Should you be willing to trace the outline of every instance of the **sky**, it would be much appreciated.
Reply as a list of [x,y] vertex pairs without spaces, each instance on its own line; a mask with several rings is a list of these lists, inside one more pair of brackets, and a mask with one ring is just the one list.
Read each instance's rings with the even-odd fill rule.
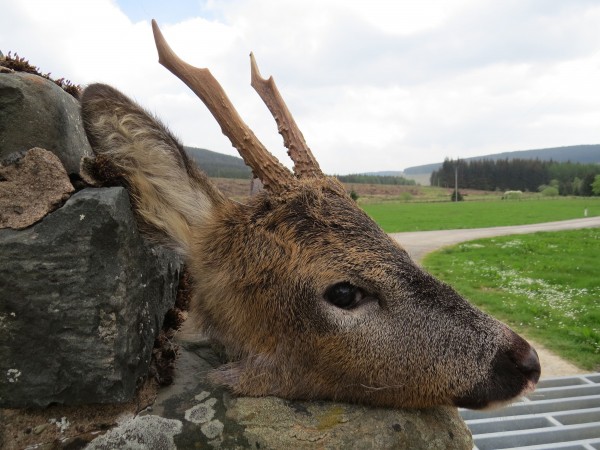
[[233,155],[237,154],[201,101],[179,80],[158,63],[149,21],[155,18],[175,53],[194,66],[208,68],[221,84],[244,120],[272,153],[292,167],[272,116],[250,85],[249,53],[254,51],[262,76],[272,75],[322,169],[331,174],[400,170],[412,166],[506,151],[600,143],[600,2],[595,0],[362,0],[187,0],[0,0],[0,52],[16,52],[44,71],[85,86],[96,81],[111,84],[161,118],[184,144]]

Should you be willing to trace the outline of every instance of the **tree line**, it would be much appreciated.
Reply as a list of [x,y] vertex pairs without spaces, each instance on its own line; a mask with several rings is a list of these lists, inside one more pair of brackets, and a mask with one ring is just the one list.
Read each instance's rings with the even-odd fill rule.
[[348,175],[334,175],[338,180],[345,183],[368,184],[398,185],[416,185],[416,181],[404,177],[387,175],[388,176],[380,175],[354,174],[350,174]]
[[536,191],[551,187],[556,189],[560,195],[574,195],[589,196],[594,195],[593,185],[596,176],[600,174],[600,164],[547,161],[536,159],[507,159],[491,160],[487,159],[466,161],[446,159],[441,168],[431,173],[430,179],[431,185],[451,188],[455,187],[455,176],[457,176],[458,187],[463,189],[492,190],[498,190],[505,191],[509,190]]

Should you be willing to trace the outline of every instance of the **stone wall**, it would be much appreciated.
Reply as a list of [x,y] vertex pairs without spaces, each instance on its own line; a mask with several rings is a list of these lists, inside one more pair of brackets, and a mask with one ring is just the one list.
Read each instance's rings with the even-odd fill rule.
[[[81,158],[92,154],[81,123],[78,101],[50,81],[36,75],[20,73],[0,73],[0,407],[44,406],[55,403],[68,404],[124,402],[131,399],[140,380],[147,376],[154,341],[161,327],[165,313],[175,302],[182,261],[174,253],[148,243],[139,234],[127,192],[122,188],[83,188],[79,171]],[[81,189],[76,194],[72,181]]]

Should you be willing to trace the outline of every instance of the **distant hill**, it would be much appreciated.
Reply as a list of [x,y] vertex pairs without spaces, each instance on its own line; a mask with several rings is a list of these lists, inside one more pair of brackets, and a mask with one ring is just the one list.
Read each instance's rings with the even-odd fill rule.
[[[600,144],[596,145],[581,145],[500,153],[468,158],[464,160],[499,159],[533,159],[576,162],[585,163],[600,163]],[[200,166],[207,175],[211,177],[250,179],[252,170],[239,157],[227,155],[204,149],[191,147],[185,147],[186,151]],[[438,170],[443,162],[439,163],[410,167],[402,171],[390,171],[370,172],[362,175],[376,175],[386,177],[402,177],[413,179],[420,184],[429,184],[429,176],[434,170]]]
[[[466,161],[488,159],[494,160],[503,159],[528,159],[551,160],[562,162],[567,161],[585,163],[600,163],[600,144],[594,145],[581,145],[539,149],[518,151],[506,152],[475,157],[469,158],[460,158]],[[410,167],[404,170],[405,175],[426,174],[437,170],[442,166],[442,162],[438,163]]]
[[204,149],[191,147],[184,147],[186,151],[197,163],[206,174],[210,177],[248,179],[251,177],[251,171],[249,167],[245,165],[244,161],[239,157],[227,155]]

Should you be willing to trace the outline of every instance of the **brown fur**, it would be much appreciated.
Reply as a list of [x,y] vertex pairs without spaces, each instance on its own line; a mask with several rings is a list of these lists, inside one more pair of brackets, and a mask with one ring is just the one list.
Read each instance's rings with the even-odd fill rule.
[[[82,115],[93,150],[110,159],[123,175],[142,221],[150,225],[154,236],[168,238],[186,258],[194,281],[192,312],[200,328],[224,345],[232,362],[212,373],[212,379],[239,394],[256,396],[271,395],[297,399],[333,399],[396,407],[424,407],[445,403],[480,408],[494,402],[509,400],[536,383],[540,372],[528,344],[504,325],[473,307],[450,287],[427,274],[349,198],[340,184],[333,178],[297,179],[292,189],[279,193],[262,192],[244,205],[226,199],[192,163],[166,129],[118,91],[103,85],[91,85],[82,96]],[[330,286],[347,281],[368,295],[356,308],[342,309],[328,302],[324,294]]]

